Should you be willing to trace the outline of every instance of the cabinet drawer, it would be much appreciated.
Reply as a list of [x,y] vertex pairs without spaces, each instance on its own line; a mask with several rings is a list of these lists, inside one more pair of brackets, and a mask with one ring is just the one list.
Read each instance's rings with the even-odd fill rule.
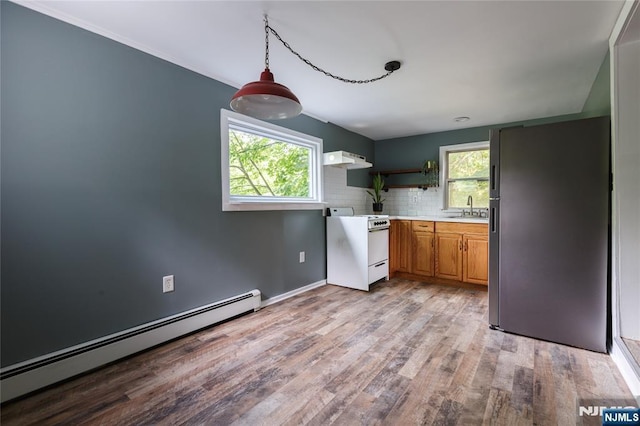
[[412,230],[415,231],[430,232],[434,232],[435,227],[433,221],[419,221],[415,220],[413,221],[412,222]]
[[438,222],[435,227],[436,232],[461,233],[478,234],[488,234],[488,225],[479,223],[471,223],[449,222]]
[[387,260],[380,262],[375,264],[368,267],[368,284],[370,284],[381,279],[389,276],[389,265]]

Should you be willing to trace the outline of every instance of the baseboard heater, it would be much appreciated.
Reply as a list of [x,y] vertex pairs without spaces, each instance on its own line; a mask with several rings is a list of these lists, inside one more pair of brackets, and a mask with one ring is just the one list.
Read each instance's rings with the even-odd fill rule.
[[126,330],[7,367],[0,370],[0,392],[1,402],[7,401],[44,387],[96,368],[119,359],[206,327],[252,310],[257,311],[261,305],[261,294],[258,289],[243,294]]

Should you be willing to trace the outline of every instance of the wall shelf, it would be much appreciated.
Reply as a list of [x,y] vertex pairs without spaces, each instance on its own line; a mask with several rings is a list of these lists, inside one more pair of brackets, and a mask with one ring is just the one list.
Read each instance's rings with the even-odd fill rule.
[[413,169],[404,169],[396,170],[374,171],[370,171],[369,174],[372,175],[377,175],[378,173],[383,176],[386,177],[393,174],[403,174],[418,173],[422,173],[422,169],[420,168],[415,168]]
[[[377,171],[370,171],[369,174],[373,176],[377,175],[378,173],[386,178],[391,175],[410,174],[422,174],[424,169],[418,168],[413,168],[411,169],[385,170]],[[426,191],[430,188],[437,188],[439,185],[431,185],[423,183],[414,183],[410,184],[395,184],[385,185],[383,189],[386,193],[392,188],[417,188],[422,189]]]
[[402,184],[400,185],[387,185],[382,189],[386,192],[393,188],[418,188],[426,191],[427,190],[431,187],[435,187],[424,184]]

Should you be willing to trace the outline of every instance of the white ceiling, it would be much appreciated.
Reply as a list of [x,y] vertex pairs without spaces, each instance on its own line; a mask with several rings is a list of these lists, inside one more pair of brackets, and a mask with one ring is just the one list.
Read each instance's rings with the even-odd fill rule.
[[[264,66],[264,37],[263,14],[268,13],[271,26],[303,56],[330,72],[352,79],[368,79],[384,73],[384,63],[400,59],[403,68],[379,82],[363,85],[344,84],[314,71],[291,54],[272,35],[270,43],[270,65],[276,81],[289,87],[298,96],[307,115],[333,123],[376,140],[580,112],[607,51],[609,35],[622,5],[620,1],[178,1],[18,1],[26,6],[106,36],[236,87],[257,79]],[[456,116],[470,116],[471,120],[462,124],[452,121]]]

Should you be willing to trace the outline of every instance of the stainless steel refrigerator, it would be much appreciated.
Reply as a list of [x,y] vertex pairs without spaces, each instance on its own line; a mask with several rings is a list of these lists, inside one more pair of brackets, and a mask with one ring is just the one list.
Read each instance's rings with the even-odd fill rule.
[[609,116],[537,126],[506,128],[492,131],[490,144],[489,319],[491,327],[518,334],[600,352],[607,352],[609,275],[610,161],[610,131]]

